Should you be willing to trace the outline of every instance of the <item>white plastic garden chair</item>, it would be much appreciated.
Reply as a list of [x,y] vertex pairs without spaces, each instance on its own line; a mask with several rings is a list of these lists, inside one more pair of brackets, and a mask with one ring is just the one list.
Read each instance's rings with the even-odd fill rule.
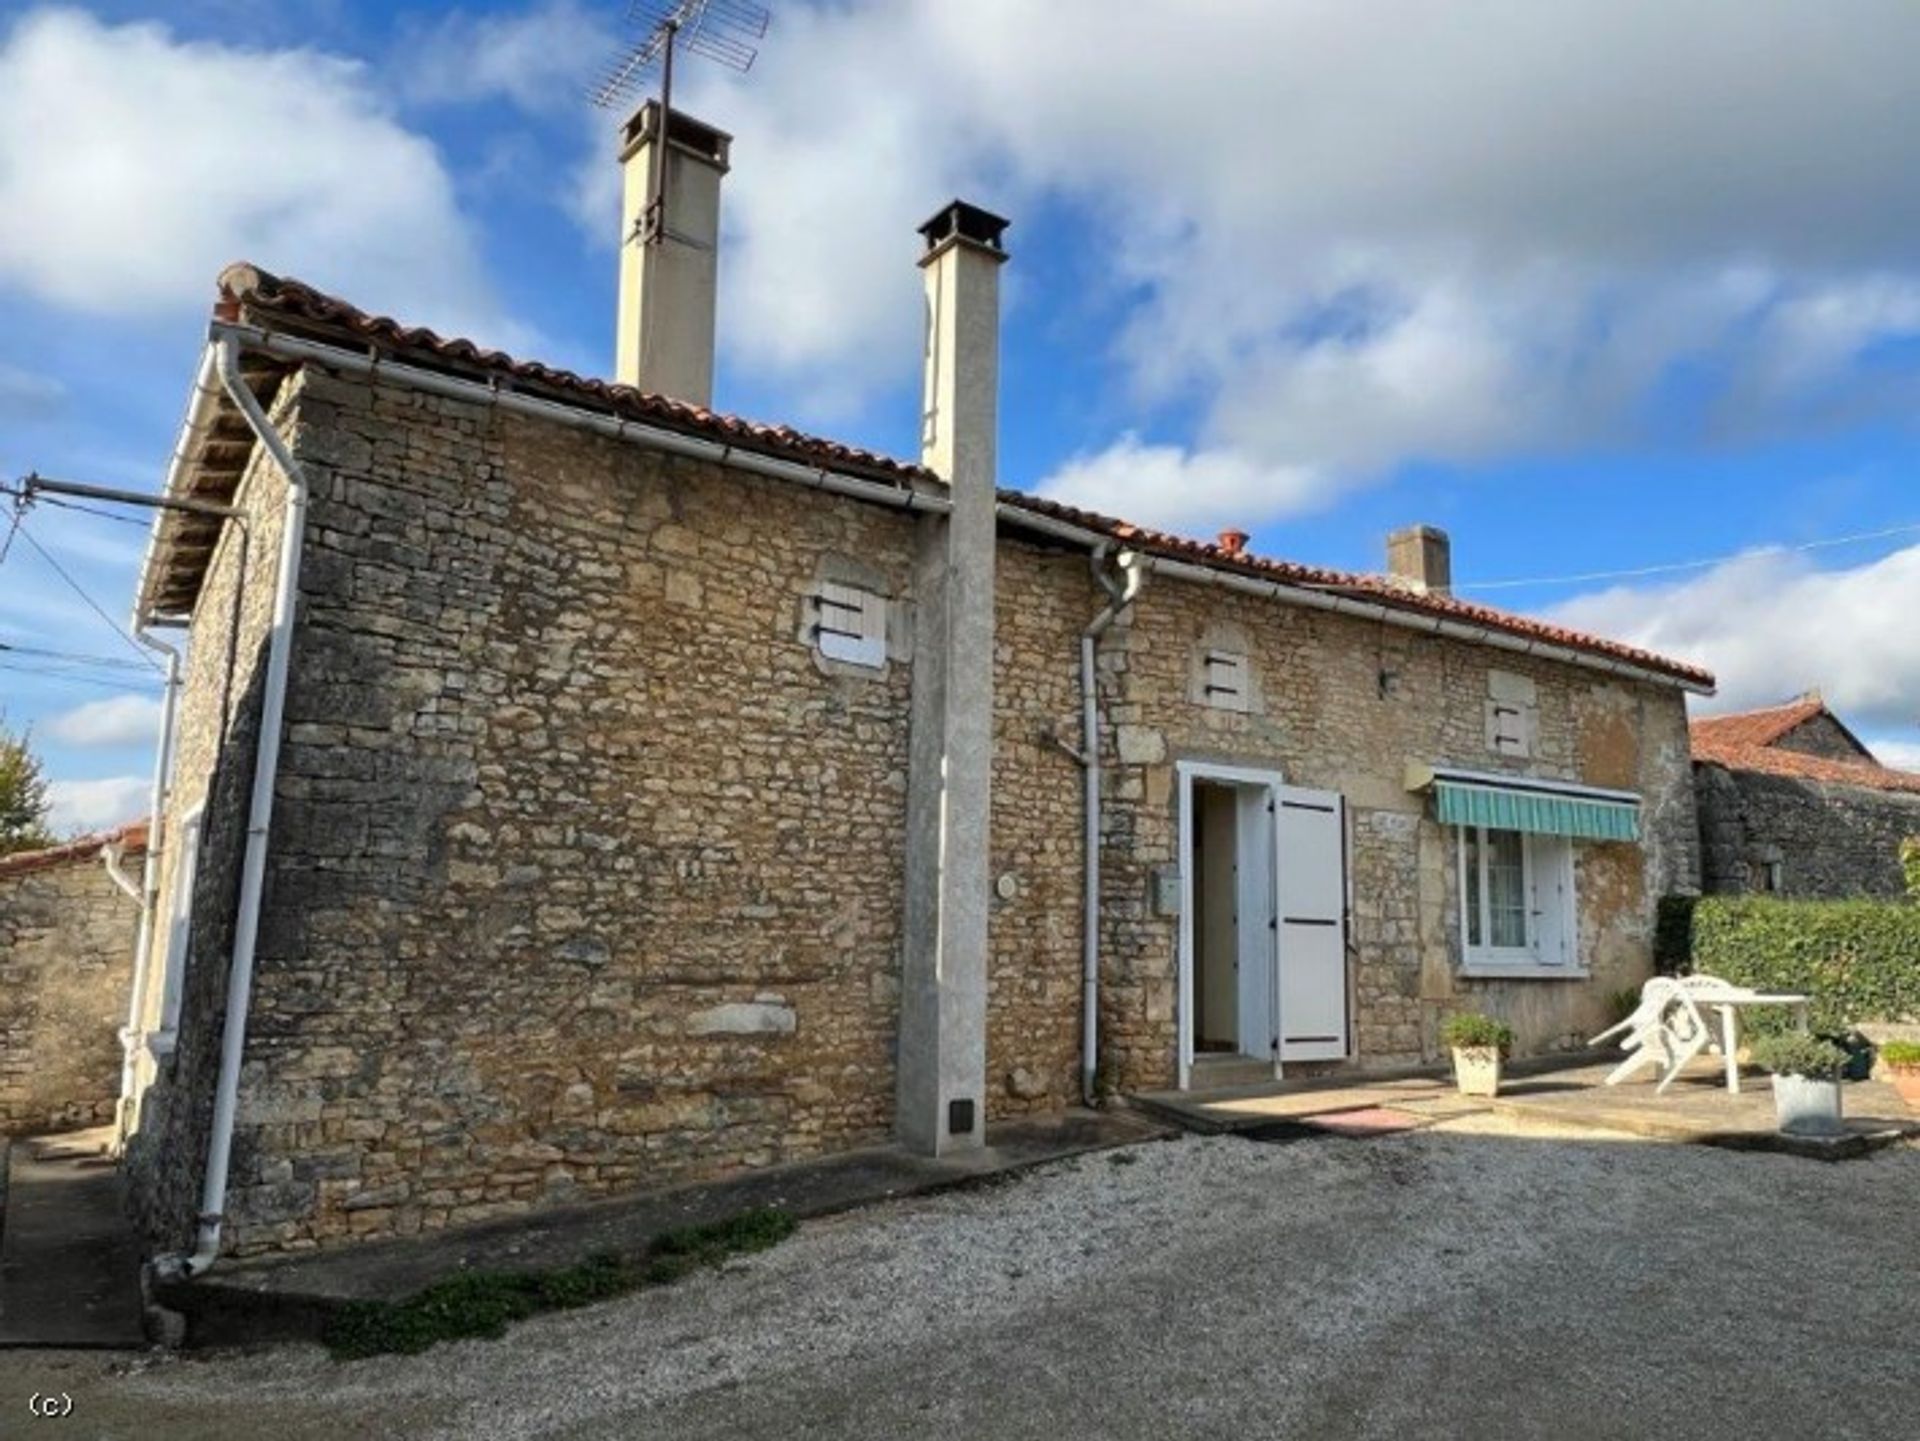
[[1624,1033],[1622,1045],[1629,1055],[1602,1082],[1614,1086],[1645,1067],[1657,1067],[1662,1074],[1655,1093],[1663,1094],[1691,1060],[1717,1044],[1714,1031],[1699,1010],[1698,1000],[1739,989],[1711,977],[1654,977],[1643,988],[1639,1004],[1627,1018],[1592,1038],[1588,1045],[1597,1045]]

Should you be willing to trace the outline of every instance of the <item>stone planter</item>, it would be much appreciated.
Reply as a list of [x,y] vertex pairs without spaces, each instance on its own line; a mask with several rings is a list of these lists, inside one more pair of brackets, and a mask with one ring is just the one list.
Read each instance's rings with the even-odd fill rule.
[[1778,1130],[1790,1135],[1829,1136],[1840,1134],[1843,1130],[1841,1115],[1841,1088],[1839,1080],[1788,1075],[1774,1075],[1773,1086]]
[[1920,1110],[1920,1065],[1903,1065],[1888,1066],[1888,1079],[1910,1109]]
[[1497,1096],[1502,1076],[1503,1056],[1497,1046],[1454,1048],[1452,1054],[1457,1087],[1461,1095],[1490,1098]]

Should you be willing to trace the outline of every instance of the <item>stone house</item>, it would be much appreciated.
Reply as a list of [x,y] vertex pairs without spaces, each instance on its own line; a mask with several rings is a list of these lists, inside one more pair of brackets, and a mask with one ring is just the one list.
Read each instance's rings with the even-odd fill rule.
[[147,847],[144,821],[42,850],[0,856],[0,1135],[29,1135],[80,1129],[113,1121],[122,1086],[123,1051],[119,1033],[125,1022],[139,910],[137,872]]
[[[983,1145],[988,1122],[1132,1092],[1433,1061],[1438,1018],[1465,1005],[1511,1017],[1528,1052],[1569,1045],[1605,1024],[1608,993],[1648,975],[1655,898],[1698,883],[1684,695],[1712,688],[1698,668],[1452,597],[1446,536],[1421,526],[1395,536],[1389,575],[1350,574],[1251,555],[1238,532],[1201,543],[996,487],[997,289],[1005,221],[956,201],[922,228],[928,323],[923,457],[908,463],[711,410],[712,249],[675,252],[675,235],[715,234],[717,211],[678,216],[651,271],[639,230],[623,249],[619,383],[591,380],[407,327],[251,266],[229,267],[136,599],[140,621],[188,630],[156,927],[173,938],[150,986],[179,995],[176,1045],[142,1076],[129,1173],[155,1245],[198,1248],[169,1264],[401,1234],[892,1139],[934,1154]],[[673,205],[716,207],[727,138],[675,116],[673,160],[715,183],[673,185]],[[658,110],[629,123],[626,164],[653,164]]]
[[1696,719],[1691,726],[1695,781],[1702,836],[1702,889],[1708,893],[1771,893],[1800,898],[1901,897],[1905,890],[1899,851],[1903,840],[1920,836],[1920,774],[1885,767],[1814,692],[1792,701],[1759,710]]

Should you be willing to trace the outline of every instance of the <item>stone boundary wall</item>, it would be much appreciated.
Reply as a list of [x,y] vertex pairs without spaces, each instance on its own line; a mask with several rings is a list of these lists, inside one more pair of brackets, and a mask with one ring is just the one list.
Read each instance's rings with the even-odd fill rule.
[[23,1135],[80,1129],[113,1120],[119,1092],[122,1055],[117,1033],[125,1022],[139,907],[108,875],[101,853],[109,843],[124,846],[124,870],[137,881],[146,848],[143,824],[47,850],[0,858],[0,1134]]
[[1900,898],[1905,892],[1898,847],[1905,837],[1920,835],[1920,794],[1885,791],[1729,768],[1704,762],[1694,767],[1703,848],[1703,889],[1709,893],[1747,894],[1761,889],[1767,864],[1779,863],[1780,894],[1796,898]]

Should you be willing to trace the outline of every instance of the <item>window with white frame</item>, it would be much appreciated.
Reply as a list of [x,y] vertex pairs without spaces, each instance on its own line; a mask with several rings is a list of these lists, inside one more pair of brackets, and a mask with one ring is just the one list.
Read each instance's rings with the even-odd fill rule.
[[1475,826],[1457,827],[1464,968],[1471,974],[1577,974],[1577,927],[1572,846],[1568,838]]
[[887,598],[860,587],[832,581],[820,581],[809,600],[813,641],[823,658],[877,670],[887,662]]

